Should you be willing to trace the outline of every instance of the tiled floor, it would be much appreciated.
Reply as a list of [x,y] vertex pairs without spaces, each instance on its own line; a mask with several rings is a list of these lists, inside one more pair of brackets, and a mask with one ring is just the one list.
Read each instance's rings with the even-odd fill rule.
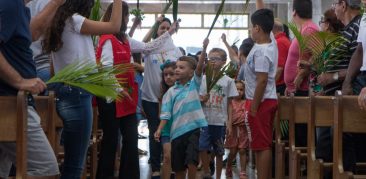
[[[141,175],[140,178],[143,179],[150,179],[150,166],[148,163],[149,156],[147,155],[143,156],[142,154],[140,157],[140,171]],[[139,133],[144,136],[148,136],[148,132],[147,125],[145,122],[146,121],[142,121],[139,126]],[[139,147],[140,149],[148,151],[149,146],[148,139],[139,139]],[[233,170],[233,179],[239,179],[238,173],[238,169],[234,167]],[[225,168],[222,172],[221,178],[223,179],[227,178],[225,176]],[[202,172],[198,172],[196,179],[201,179]],[[254,179],[253,174],[252,177],[249,177],[250,179]],[[248,173],[255,173],[253,172],[249,172],[248,170]]]

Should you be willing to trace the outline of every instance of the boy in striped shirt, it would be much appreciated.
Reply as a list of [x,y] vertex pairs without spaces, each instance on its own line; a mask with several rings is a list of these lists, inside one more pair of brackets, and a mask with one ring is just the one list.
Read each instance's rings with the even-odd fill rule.
[[[173,120],[170,132],[170,136],[172,144],[172,162],[172,169],[176,174],[176,179],[184,179],[186,170],[188,167],[188,179],[195,179],[198,162],[200,128],[207,126],[204,114],[202,110],[201,104],[199,96],[199,91],[202,79],[202,71],[205,54],[203,53],[200,57],[198,63],[191,57],[183,56],[179,58],[177,62],[176,75],[177,80],[176,84],[169,89],[163,97],[160,118],[162,120],[155,134],[155,139],[159,140],[161,132],[168,120]],[[206,38],[203,43],[203,52],[205,52],[209,42]]]

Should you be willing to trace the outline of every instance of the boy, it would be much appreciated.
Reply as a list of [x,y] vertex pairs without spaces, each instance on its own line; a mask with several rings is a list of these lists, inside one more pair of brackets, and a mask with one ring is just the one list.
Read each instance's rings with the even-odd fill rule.
[[[228,115],[232,109],[231,102],[232,98],[238,95],[234,80],[229,77],[225,75],[219,79],[211,91],[207,94],[206,76],[203,77],[203,82],[202,86],[200,90],[200,95],[203,100],[205,104],[203,108],[208,123],[208,127],[202,128],[201,131],[199,148],[203,166],[204,174],[204,178],[210,178],[209,163],[210,163],[208,153],[206,152],[211,151],[216,158],[216,178],[219,179],[221,176],[222,167],[223,163],[222,160],[224,153],[224,148],[225,128],[226,121],[231,122],[231,115]],[[218,48],[213,48],[208,55],[209,62],[213,67],[213,72],[218,72],[226,64],[227,56],[226,52],[222,49]],[[229,136],[231,132],[231,128],[227,128],[228,134]]]
[[[245,112],[245,120],[247,127],[248,135],[250,142],[250,149],[255,152],[258,175],[258,179],[266,179],[271,178],[270,168],[271,166],[271,152],[272,138],[273,122],[277,108],[277,99],[275,82],[275,78],[278,62],[278,51],[275,39],[271,31],[274,24],[274,19],[273,12],[268,9],[258,9],[251,17],[252,26],[251,35],[255,43],[255,44],[248,56],[245,66],[245,93],[246,97]],[[261,0],[257,0],[257,7],[259,6],[258,1]]]
[[[198,148],[200,132],[200,128],[207,126],[207,123],[201,106],[198,92],[202,79],[202,70],[204,59],[204,55],[201,55],[197,65],[195,60],[191,57],[183,56],[179,58],[177,62],[176,75],[177,80],[176,84],[169,89],[163,97],[160,118],[162,122],[159,126],[155,134],[155,139],[159,140],[161,132],[168,120],[173,120],[170,133],[171,142],[172,160],[172,169],[176,174],[176,179],[184,179],[186,170],[188,167],[188,179],[195,179],[196,175],[198,160]],[[203,47],[204,51],[209,43],[208,39],[204,39]]]

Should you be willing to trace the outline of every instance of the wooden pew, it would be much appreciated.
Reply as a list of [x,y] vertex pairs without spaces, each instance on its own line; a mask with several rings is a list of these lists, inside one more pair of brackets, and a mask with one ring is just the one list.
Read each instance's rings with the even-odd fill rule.
[[333,125],[334,113],[334,109],[335,97],[329,96],[311,96],[310,99],[311,108],[310,109],[310,117],[308,123],[308,127],[307,142],[308,146],[307,157],[307,178],[316,179],[323,179],[324,171],[325,167],[330,168],[332,167],[332,163],[325,163],[320,159],[316,159],[315,151],[316,147],[316,139],[315,132],[317,127],[330,127]]
[[16,169],[17,167],[16,175],[16,179],[25,179],[27,171],[27,139],[26,135],[27,131],[27,119],[28,115],[27,110],[27,99],[26,95],[24,91],[19,91],[17,96],[0,96],[0,142],[16,142]]
[[290,117],[289,109],[291,108],[290,99],[289,97],[282,96],[278,96],[278,109],[274,124],[275,132],[275,179],[283,179],[285,176],[285,156],[288,152],[288,147],[286,151],[286,146],[288,146],[288,141],[287,142],[282,140],[281,138],[282,136],[280,126],[281,121],[288,121]]
[[354,176],[352,172],[344,171],[343,164],[343,139],[342,135],[344,132],[355,133],[366,133],[366,111],[360,109],[358,105],[357,96],[342,96],[339,90],[336,95],[336,102],[334,106],[335,108],[335,116],[333,132],[333,159],[334,163],[333,168],[333,179],[366,178],[366,176],[356,175]]
[[306,151],[307,151],[307,147],[297,147],[295,144],[295,124],[307,124],[307,122],[310,116],[310,97],[297,97],[291,96],[290,99],[290,104],[291,108],[289,110],[289,165],[289,178],[293,179],[297,179],[300,178],[300,163],[301,159],[306,160],[307,156]]
[[36,110],[41,119],[41,125],[48,139],[50,144],[52,147],[55,152],[56,150],[56,143],[57,145],[56,136],[56,132],[55,128],[56,122],[56,115],[58,115],[53,112],[55,109],[55,95],[53,91],[49,91],[49,95],[47,96],[34,96]]

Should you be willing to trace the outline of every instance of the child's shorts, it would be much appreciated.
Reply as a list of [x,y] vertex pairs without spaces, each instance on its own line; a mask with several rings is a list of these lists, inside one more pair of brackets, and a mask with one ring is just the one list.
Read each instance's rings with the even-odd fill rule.
[[249,143],[248,134],[246,128],[246,126],[242,124],[243,125],[233,125],[232,128],[232,134],[230,135],[226,134],[225,147],[227,148],[231,148],[244,149],[248,148]]
[[168,136],[161,136],[161,137],[160,141],[162,145],[167,144],[165,143],[170,143],[170,137]]
[[250,108],[253,100],[246,100],[245,107],[245,121],[247,126],[248,136],[250,143],[250,148],[253,150],[265,150],[270,149],[272,145],[272,141],[273,123],[277,108],[277,100],[273,99],[265,99],[259,106],[257,112],[255,116],[250,115]]
[[224,155],[224,148],[225,128],[226,130],[225,126],[220,126],[208,125],[210,126],[201,128],[201,132],[199,142],[199,150],[202,151],[208,151],[212,152],[216,155]]
[[188,132],[183,135],[173,139],[171,146],[172,155],[171,157],[172,165],[172,169],[174,172],[178,172],[185,171],[190,163],[197,166],[199,161],[199,153],[198,146],[199,142],[200,130],[199,129],[195,129],[195,130]]

